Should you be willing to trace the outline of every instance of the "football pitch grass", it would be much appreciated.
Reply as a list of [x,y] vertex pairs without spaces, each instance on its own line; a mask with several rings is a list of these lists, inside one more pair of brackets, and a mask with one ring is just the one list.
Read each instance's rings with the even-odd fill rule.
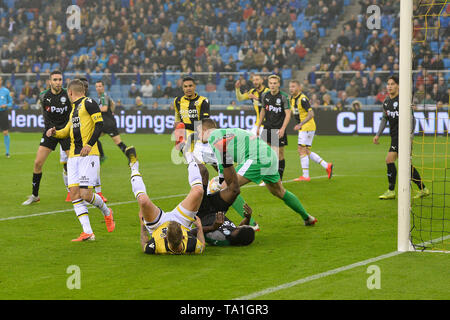
[[[247,247],[207,247],[203,255],[191,256],[153,256],[142,253],[139,240],[138,207],[131,190],[127,160],[108,136],[101,137],[107,158],[101,172],[103,193],[108,199],[108,204],[114,211],[116,230],[108,234],[100,210],[90,207],[89,216],[97,241],[80,243],[71,242],[82,230],[70,203],[64,201],[66,196],[58,152],[52,152],[44,167],[40,190],[41,202],[27,207],[20,205],[30,193],[33,163],[41,135],[36,133],[11,133],[11,158],[6,160],[2,142],[0,148],[0,299],[150,299],[195,300],[252,298],[259,299],[449,299],[450,277],[450,255],[443,253],[412,252],[397,254],[397,201],[380,201],[377,197],[387,189],[385,158],[390,138],[383,135],[378,146],[373,144],[371,136],[316,136],[312,149],[324,159],[334,163],[334,177],[328,181],[324,168],[310,161],[311,182],[292,182],[301,173],[295,136],[290,136],[286,151],[285,188],[297,195],[309,213],[318,218],[318,224],[313,227],[305,227],[300,217],[262,187],[250,184],[241,189],[241,194],[253,209],[255,219],[261,227],[253,244]],[[169,135],[121,135],[125,143],[136,147],[142,173],[150,198],[165,211],[172,210],[189,190],[186,166],[172,164],[171,159],[172,142]],[[69,289],[71,265],[80,271],[80,289]],[[226,215],[238,225],[241,220],[233,208]],[[376,274],[380,289],[368,289]]]

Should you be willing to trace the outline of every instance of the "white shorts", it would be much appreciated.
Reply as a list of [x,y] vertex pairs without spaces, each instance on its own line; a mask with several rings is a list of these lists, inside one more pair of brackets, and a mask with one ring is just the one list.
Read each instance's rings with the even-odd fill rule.
[[315,131],[299,131],[298,136],[298,145],[308,146],[312,146],[313,139],[315,134]]
[[195,144],[193,152],[194,157],[202,163],[214,165],[217,165],[217,160],[215,155],[209,143],[202,143],[201,141],[197,141]]
[[99,156],[95,155],[91,155],[84,157],[79,156],[77,157],[70,157],[67,163],[68,185],[69,188],[74,186],[85,187],[89,187],[91,188],[95,186],[97,182],[99,174],[100,166]]
[[68,157],[66,153],[62,148],[60,144],[60,163],[63,164],[67,163],[68,161]]
[[189,211],[187,210],[179,204],[176,208],[169,212],[165,212],[161,209],[160,213],[156,221],[150,223],[146,221],[143,221],[149,233],[151,234],[160,226],[165,223],[169,221],[173,221],[177,222],[187,231],[192,229],[191,225],[195,220],[196,212]]

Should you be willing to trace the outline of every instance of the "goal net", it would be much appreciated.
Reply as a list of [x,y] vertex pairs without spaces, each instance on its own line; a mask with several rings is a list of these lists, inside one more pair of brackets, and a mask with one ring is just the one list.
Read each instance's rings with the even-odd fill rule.
[[450,49],[449,45],[450,37],[450,2],[446,0],[413,0],[412,23],[412,106],[416,120],[414,129],[415,135],[412,144],[410,159],[413,166],[418,170],[425,186],[430,192],[429,196],[420,197],[417,193],[419,189],[414,183],[410,183],[410,245],[413,250],[429,250],[450,251],[450,185],[449,112],[449,87]]

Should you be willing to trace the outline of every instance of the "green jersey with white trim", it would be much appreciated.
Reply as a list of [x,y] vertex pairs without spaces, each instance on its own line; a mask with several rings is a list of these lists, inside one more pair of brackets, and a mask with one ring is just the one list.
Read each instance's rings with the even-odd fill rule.
[[278,164],[278,159],[275,153],[268,144],[257,136],[245,130],[238,128],[232,128],[228,129],[215,129],[210,136],[208,141],[214,152],[219,163],[219,172],[223,173],[223,168],[221,164],[222,160],[222,153],[213,145],[218,141],[226,136],[228,137],[232,137],[227,146],[227,151],[232,157],[234,162],[238,165],[244,164],[246,161],[251,160],[255,164],[259,165],[263,168],[265,167],[270,168],[274,163]]

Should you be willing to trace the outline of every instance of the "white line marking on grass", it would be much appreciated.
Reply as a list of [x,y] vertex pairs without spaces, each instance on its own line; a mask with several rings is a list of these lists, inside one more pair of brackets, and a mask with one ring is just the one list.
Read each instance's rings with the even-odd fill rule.
[[[234,300],[248,300],[289,288],[294,286],[315,280],[346,271],[359,267],[363,266],[385,259],[399,255],[406,252],[395,251],[393,252],[369,259],[345,266],[334,269],[321,273],[297,280],[259,291],[253,293],[248,295],[233,299]],[[427,245],[433,242],[439,241],[443,241],[450,238],[450,234],[449,236],[442,237],[425,242],[417,246]],[[442,251],[425,250],[425,252],[440,252]],[[412,252],[423,252],[419,250],[411,251]],[[449,252],[443,251],[447,254]]]
[[366,265],[377,261],[395,256],[400,254],[404,252],[395,251],[388,254],[383,255],[373,258],[369,259],[346,266],[338,268],[314,275],[294,281],[283,284],[278,286],[272,287],[259,291],[253,293],[248,295],[233,299],[234,300],[248,300],[289,288],[294,286],[315,280],[329,276],[358,267]]
[[[50,215],[52,214],[68,212],[73,211],[73,207],[68,209],[58,210],[54,211],[38,213],[28,215],[8,217],[4,218],[0,218],[0,222],[3,221],[13,220],[32,217]],[[173,198],[186,196],[188,194],[178,194],[174,195],[170,195],[151,198],[151,200],[156,200]],[[128,201],[113,203],[109,203],[108,206],[116,206],[133,203],[137,201],[135,200],[131,200],[133,201]],[[251,185],[246,185],[241,188],[246,188],[259,187],[259,185],[253,184]],[[311,179],[317,179],[326,178],[329,176],[318,176],[314,177],[311,177]],[[283,183],[290,183],[295,181],[293,180],[286,180],[288,181],[283,181]],[[89,206],[90,209],[93,206]]]
[[[49,215],[58,213],[69,212],[74,210],[73,208],[69,208],[69,209],[58,210],[54,211],[39,213],[27,215],[20,216],[16,216],[4,218],[0,218],[0,222],[3,221],[19,219],[32,217]],[[174,195],[171,195],[152,198],[152,200],[166,199],[171,198],[186,196],[186,194],[178,194]],[[108,204],[109,207],[133,203],[137,201],[135,200],[131,200],[133,201],[128,201],[113,203]],[[93,206],[89,206],[89,208],[93,208]]]

